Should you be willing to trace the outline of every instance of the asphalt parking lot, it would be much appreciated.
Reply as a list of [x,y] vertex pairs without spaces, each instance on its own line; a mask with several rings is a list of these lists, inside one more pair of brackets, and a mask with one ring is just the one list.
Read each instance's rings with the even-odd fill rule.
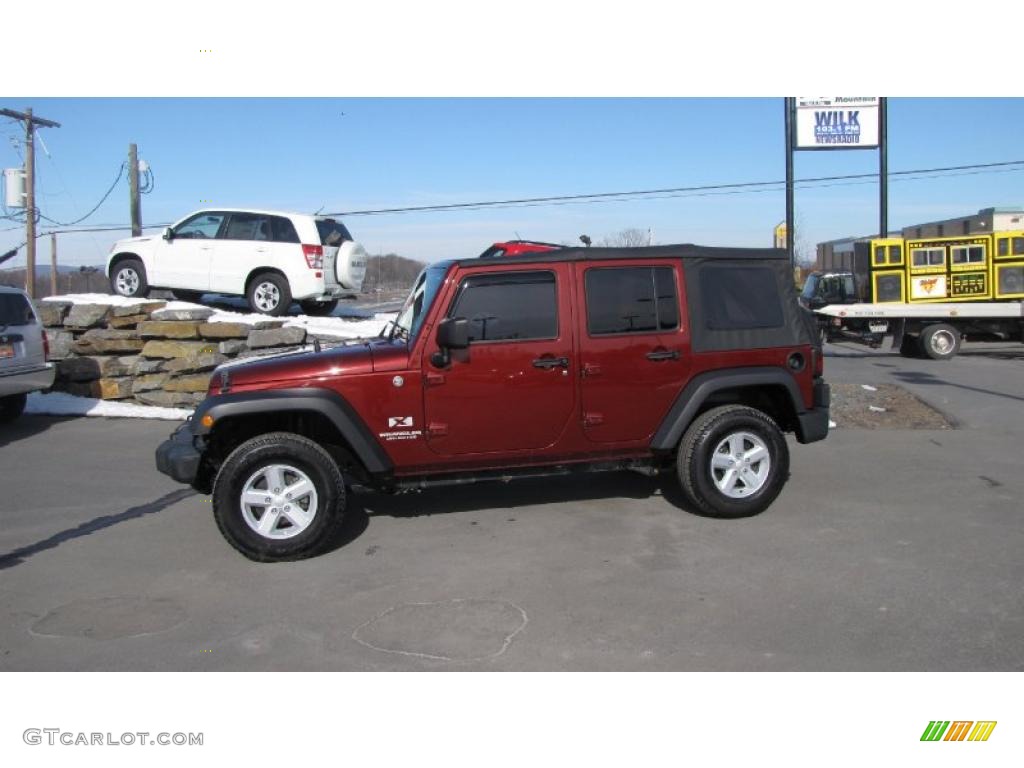
[[889,351],[831,344],[825,372],[832,381],[901,385],[954,420],[954,430],[868,430],[837,427],[825,443],[793,447],[791,479],[779,499],[762,516],[738,521],[709,520],[680,508],[674,483],[627,473],[438,490],[400,497],[358,496],[343,537],[329,554],[304,562],[261,565],[244,560],[220,538],[207,500],[154,471],[153,450],[172,428],[168,422],[28,416],[0,431],[0,669],[18,670],[1024,670],[1024,540],[1022,454],[1024,431],[1024,345],[970,345],[952,362],[907,360]]

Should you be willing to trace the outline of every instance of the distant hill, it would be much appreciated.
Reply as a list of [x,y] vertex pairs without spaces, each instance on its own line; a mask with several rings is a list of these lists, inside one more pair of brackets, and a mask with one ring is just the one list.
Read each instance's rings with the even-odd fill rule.
[[362,288],[363,293],[373,293],[379,289],[383,292],[404,291],[409,289],[422,269],[426,266],[423,262],[403,257],[393,253],[382,255],[375,255],[368,258],[367,269]]
[[[84,273],[79,266],[58,265],[57,274],[57,294],[78,293],[109,293],[109,285],[104,273],[104,266],[94,266],[95,272]],[[50,287],[50,264],[36,265],[36,292],[38,299],[51,295]],[[0,269],[0,285],[20,287],[25,287],[26,271],[24,267],[9,269]]]

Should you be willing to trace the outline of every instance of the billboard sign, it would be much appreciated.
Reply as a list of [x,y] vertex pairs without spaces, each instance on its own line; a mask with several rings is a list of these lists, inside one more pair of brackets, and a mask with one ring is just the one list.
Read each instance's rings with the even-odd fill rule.
[[876,97],[796,97],[795,122],[796,127],[794,149],[799,150],[830,149],[856,149],[877,148],[879,144],[879,111],[880,99]]

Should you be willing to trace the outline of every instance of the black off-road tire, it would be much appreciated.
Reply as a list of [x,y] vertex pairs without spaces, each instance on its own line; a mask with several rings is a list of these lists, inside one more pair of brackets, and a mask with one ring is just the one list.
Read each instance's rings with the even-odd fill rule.
[[328,316],[332,314],[338,305],[338,300],[323,301],[305,300],[299,302],[303,313],[312,316]]
[[110,286],[113,294],[130,298],[144,298],[150,293],[146,271],[142,262],[137,259],[124,259],[116,264],[111,271],[109,277]]
[[[287,314],[292,301],[292,297],[288,280],[280,274],[271,272],[264,272],[253,277],[248,286],[246,296],[249,304],[253,311],[271,316],[279,316]],[[265,296],[265,287],[268,283],[276,288],[279,298],[277,304],[270,307],[260,296]]]
[[[774,420],[763,412],[753,408],[737,405],[728,405],[714,408],[702,414],[692,423],[681,440],[677,458],[677,472],[685,495],[701,513],[718,518],[741,518],[756,515],[768,507],[780,493],[789,475],[789,452],[785,437]],[[711,467],[716,450],[727,438],[736,437],[741,445],[754,445],[742,435],[754,436],[767,450],[768,463],[763,480],[756,490],[747,491],[748,486],[740,480],[741,488],[735,488],[733,493],[749,493],[741,498],[728,495],[716,485],[716,470]],[[724,459],[731,458],[731,453],[722,455]]]
[[920,336],[920,351],[929,358],[935,360],[949,360],[956,356],[961,346],[961,334],[955,327],[944,323],[938,323],[925,327]]
[[23,412],[26,406],[27,398],[27,394],[21,393],[0,398],[0,423],[6,423],[11,422],[18,418]]
[[[338,465],[320,445],[302,436],[286,432],[274,432],[255,437],[238,446],[228,457],[219,469],[213,488],[213,512],[218,527],[225,539],[237,550],[251,560],[262,562],[297,560],[317,554],[332,541],[338,528],[342,524],[347,503],[345,483]],[[272,538],[261,534],[247,523],[241,495],[251,477],[273,465],[287,465],[305,474],[314,486],[317,499],[312,521],[299,533],[289,538]],[[258,521],[270,510],[269,504],[262,512]]]

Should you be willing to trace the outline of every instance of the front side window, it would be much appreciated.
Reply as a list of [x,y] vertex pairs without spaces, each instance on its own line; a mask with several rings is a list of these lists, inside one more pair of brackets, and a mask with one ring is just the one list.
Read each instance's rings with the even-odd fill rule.
[[550,272],[514,272],[498,274],[479,274],[468,277],[461,284],[448,316],[468,319],[470,343],[554,339],[558,337],[557,298],[555,275]]
[[258,214],[240,213],[233,213],[230,217],[223,239],[234,240],[267,241],[271,240],[270,223],[267,216]]
[[174,238],[193,239],[212,239],[216,237],[226,214],[222,213],[201,213],[187,220],[177,227],[174,232]]
[[675,330],[679,327],[679,308],[672,267],[630,267],[626,268],[602,268],[588,270],[585,277],[588,329],[591,336],[627,333],[645,333]]

